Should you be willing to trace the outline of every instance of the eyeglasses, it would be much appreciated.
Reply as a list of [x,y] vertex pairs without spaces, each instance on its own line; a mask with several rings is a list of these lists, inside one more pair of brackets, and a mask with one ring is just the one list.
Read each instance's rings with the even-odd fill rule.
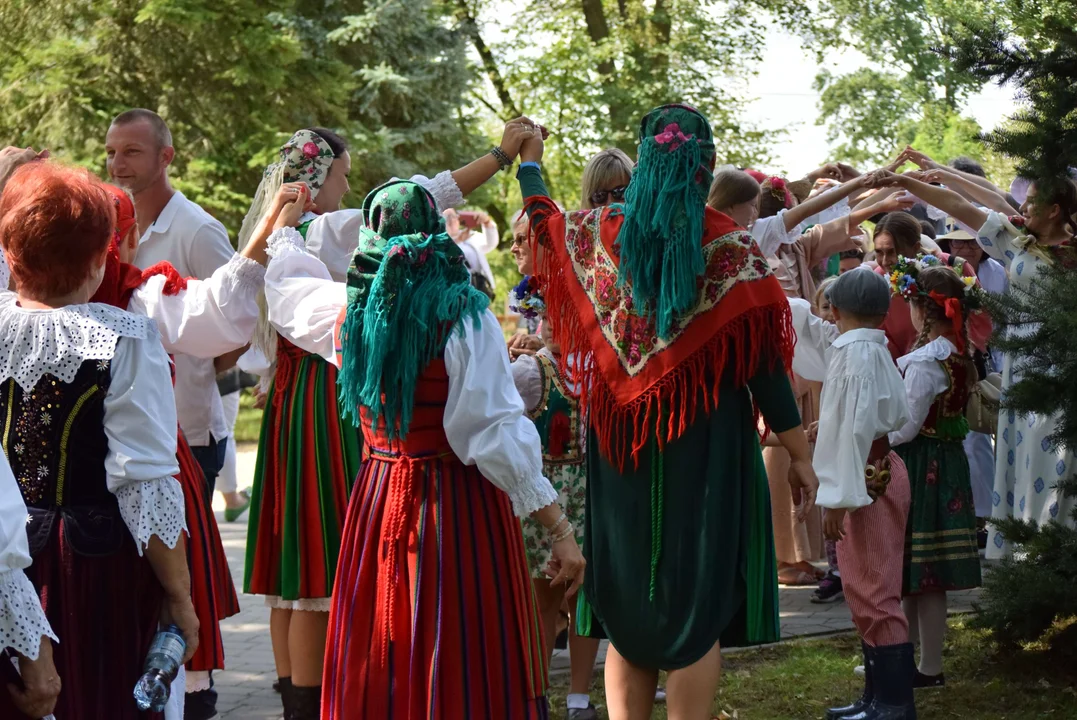
[[627,186],[621,186],[608,190],[600,190],[593,193],[590,197],[592,204],[599,206],[604,205],[612,195],[612,201],[618,203],[623,202]]

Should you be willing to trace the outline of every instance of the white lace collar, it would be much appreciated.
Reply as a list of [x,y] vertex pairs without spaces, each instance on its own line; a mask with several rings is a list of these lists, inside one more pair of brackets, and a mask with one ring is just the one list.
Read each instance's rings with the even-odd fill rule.
[[25,391],[31,390],[45,373],[51,374],[65,382],[73,381],[82,363],[87,360],[109,360],[113,358],[119,337],[150,338],[154,327],[151,320],[107,305],[96,303],[69,306],[52,310],[30,310],[19,307],[16,293],[4,292],[0,294],[0,379],[14,378]]
[[908,365],[914,362],[927,362],[944,360],[957,351],[955,345],[948,339],[940,336],[934,340],[898,359],[897,363],[900,371],[904,372]]

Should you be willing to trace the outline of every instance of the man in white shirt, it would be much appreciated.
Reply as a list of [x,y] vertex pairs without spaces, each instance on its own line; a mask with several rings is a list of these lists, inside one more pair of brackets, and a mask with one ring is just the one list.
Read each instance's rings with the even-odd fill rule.
[[[171,186],[168,177],[168,168],[174,156],[171,134],[165,122],[153,111],[133,108],[119,115],[112,121],[106,136],[106,166],[112,181],[130,191],[134,199],[140,239],[134,263],[144,269],[164,261],[171,263],[182,276],[205,279],[232,258],[234,251],[223,225]],[[207,497],[212,498],[216,478],[223,465],[229,431],[216,381],[214,360],[175,355],[176,407],[180,426],[205,476],[208,487]],[[186,720],[205,720],[216,715],[216,693],[210,688],[188,694],[185,712]]]
[[[453,208],[443,212],[446,223],[446,231],[455,241],[465,256],[465,261],[473,277],[473,284],[491,296],[496,289],[496,282],[488,262],[486,255],[497,247],[499,239],[496,223],[485,213],[479,213],[479,220],[483,232],[474,232],[462,223],[459,215]],[[475,282],[477,275],[488,284],[488,289]]]
[[[900,457],[889,449],[888,433],[902,428],[910,417],[904,381],[891,360],[884,331],[879,329],[890,307],[890,287],[886,280],[870,270],[856,269],[840,276],[826,291],[836,326],[813,316],[807,301],[790,299],[798,339],[793,366],[794,372],[810,380],[824,380],[814,464],[820,483],[817,503],[825,509],[824,526],[828,539],[837,540],[844,593],[863,643],[866,686],[859,702],[827,711],[827,718],[852,717],[865,712],[864,717],[906,717],[897,711],[912,708],[913,653],[907,621],[901,606],[902,574],[906,527],[911,498],[908,474]],[[870,484],[865,474],[869,466],[873,475]]]

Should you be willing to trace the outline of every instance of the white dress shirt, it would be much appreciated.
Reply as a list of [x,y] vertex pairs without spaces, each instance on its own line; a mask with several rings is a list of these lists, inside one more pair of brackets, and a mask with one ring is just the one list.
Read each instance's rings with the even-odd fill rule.
[[[220,267],[229,262],[235,253],[224,226],[196,204],[177,191],[140,239],[134,263],[143,270],[165,260],[171,263],[181,276],[207,279]],[[181,426],[191,446],[208,446],[211,438],[225,439],[230,433],[225,420],[223,407],[216,383],[216,374],[213,359],[177,354],[175,358],[176,376],[175,388],[176,408]]]
[[750,233],[765,257],[770,257],[776,254],[781,244],[794,244],[803,234],[803,223],[790,230],[786,230],[785,219],[786,209],[782,209],[776,215],[757,219],[750,229]]
[[[524,415],[524,404],[514,384],[501,327],[489,309],[483,313],[479,326],[467,319],[449,335],[443,355],[448,376],[449,391],[442,423],[450,446],[464,465],[476,465],[483,476],[510,496],[516,516],[524,517],[556,501],[558,496],[542,473],[541,442],[534,424]],[[346,285],[334,281],[324,263],[306,252],[301,236],[292,228],[283,228],[272,235],[269,247],[271,258],[266,275],[266,295],[270,322],[281,335],[301,349],[320,356],[336,365],[335,326],[341,311],[347,304]]]
[[905,388],[887,348],[885,332],[875,329],[858,329],[839,334],[836,327],[813,315],[808,302],[800,299],[790,299],[798,339],[795,347],[794,372],[809,380],[823,380],[818,431],[813,462],[820,484],[816,502],[820,507],[854,509],[872,504],[865,482],[865,469],[873,441],[903,426],[909,417]]

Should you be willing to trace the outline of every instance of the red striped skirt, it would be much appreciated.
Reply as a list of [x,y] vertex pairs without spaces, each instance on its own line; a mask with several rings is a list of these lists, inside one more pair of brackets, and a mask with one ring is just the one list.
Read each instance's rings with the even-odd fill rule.
[[191,577],[192,599],[200,625],[198,650],[186,666],[189,671],[206,671],[224,668],[224,650],[219,621],[237,614],[241,610],[210,500],[206,495],[207,487],[200,467],[194,458],[182,432],[178,436],[177,456],[180,472],[177,478],[183,488],[185,503],[185,512],[189,535],[187,542],[188,559]]
[[349,504],[331,610],[323,684],[322,719],[433,720],[533,720],[549,718],[544,692],[547,678],[546,657],[520,529],[508,496],[446,450],[422,456],[392,454],[373,450],[362,467]]

